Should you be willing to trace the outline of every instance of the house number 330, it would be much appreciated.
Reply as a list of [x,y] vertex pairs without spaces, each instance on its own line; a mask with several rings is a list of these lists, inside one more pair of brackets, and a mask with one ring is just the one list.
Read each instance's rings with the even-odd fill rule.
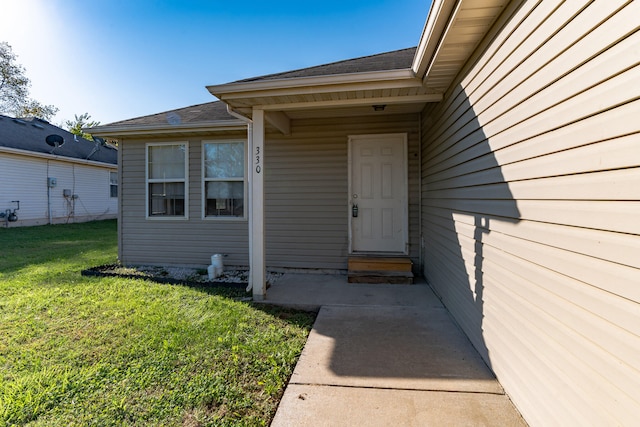
[[256,161],[255,166],[255,170],[257,174],[261,173],[261,156],[260,147],[256,147],[255,159]]

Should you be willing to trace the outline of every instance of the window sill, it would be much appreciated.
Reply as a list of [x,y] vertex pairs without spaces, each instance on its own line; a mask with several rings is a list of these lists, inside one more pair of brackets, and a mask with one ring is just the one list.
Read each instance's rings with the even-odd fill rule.
[[172,216],[146,216],[146,218],[144,219],[155,221],[185,221],[189,220],[189,218],[185,216],[184,217]]
[[249,218],[245,217],[235,217],[227,216],[229,217],[221,216],[209,216],[201,218],[203,221],[224,222],[247,222]]

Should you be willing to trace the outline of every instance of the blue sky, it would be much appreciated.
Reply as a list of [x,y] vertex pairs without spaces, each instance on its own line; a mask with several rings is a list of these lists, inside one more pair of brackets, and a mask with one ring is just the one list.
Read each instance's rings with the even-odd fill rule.
[[206,90],[205,86],[409,47],[417,45],[428,11],[430,0],[324,0],[320,1],[148,0],[0,0],[0,40],[10,44],[31,81],[31,96],[42,103],[56,105],[60,110],[53,122],[58,125],[76,114],[88,113],[102,124],[215,100]]

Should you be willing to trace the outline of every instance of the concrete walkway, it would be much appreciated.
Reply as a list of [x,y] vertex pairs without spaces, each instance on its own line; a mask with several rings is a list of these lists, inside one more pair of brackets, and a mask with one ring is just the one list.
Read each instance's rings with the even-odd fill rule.
[[345,276],[286,274],[268,290],[266,303],[307,308],[320,308],[319,314],[272,423],[272,426],[521,426],[526,425],[496,379],[465,336],[457,327],[444,307],[426,284],[406,285],[382,285],[348,284]]

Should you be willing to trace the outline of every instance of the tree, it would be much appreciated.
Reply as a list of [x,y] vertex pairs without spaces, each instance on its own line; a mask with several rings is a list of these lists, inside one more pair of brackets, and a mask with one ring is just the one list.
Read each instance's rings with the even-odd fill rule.
[[98,126],[101,123],[98,121],[90,121],[91,116],[87,112],[80,115],[75,115],[75,120],[66,120],[65,124],[67,128],[71,133],[82,137],[89,140],[94,140],[91,134],[82,131],[83,128]]
[[59,109],[52,105],[44,105],[29,97],[30,80],[25,75],[25,69],[16,60],[16,56],[13,52],[11,46],[6,42],[0,42],[0,113],[11,115],[15,117],[23,117],[32,116],[41,118],[50,121]]
[[21,105],[20,104],[14,113],[15,117],[37,117],[50,122],[58,111],[58,108],[51,105],[43,105],[33,99],[29,99]]

